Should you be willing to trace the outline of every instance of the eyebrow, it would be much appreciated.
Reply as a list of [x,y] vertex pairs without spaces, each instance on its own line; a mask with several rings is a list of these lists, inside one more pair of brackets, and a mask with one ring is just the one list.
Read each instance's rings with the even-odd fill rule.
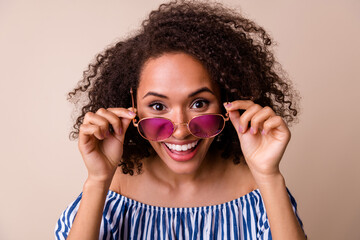
[[[214,95],[215,95],[213,91],[211,91],[208,87],[204,87],[202,88],[201,88],[189,94],[188,97],[192,97],[197,95],[203,92],[208,92]],[[147,93],[143,96],[143,100],[146,97],[150,96],[154,96],[166,99],[168,99],[168,97],[162,94],[157,93],[155,92],[151,92],[151,91]]]

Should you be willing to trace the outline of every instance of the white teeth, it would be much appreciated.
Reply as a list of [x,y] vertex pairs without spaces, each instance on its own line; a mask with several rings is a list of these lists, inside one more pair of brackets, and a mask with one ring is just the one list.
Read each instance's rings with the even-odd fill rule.
[[197,145],[198,141],[193,142],[188,144],[181,145],[177,145],[173,144],[165,143],[168,148],[172,150],[179,151],[186,151],[190,149],[195,147]]

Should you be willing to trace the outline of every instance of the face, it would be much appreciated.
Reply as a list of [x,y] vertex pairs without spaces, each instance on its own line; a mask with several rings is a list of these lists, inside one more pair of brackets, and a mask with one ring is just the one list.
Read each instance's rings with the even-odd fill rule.
[[150,59],[145,63],[140,76],[139,86],[137,90],[137,112],[140,119],[147,117],[162,117],[167,118],[174,122],[176,126],[173,135],[169,138],[161,142],[149,141],[163,163],[173,172],[179,174],[189,174],[193,173],[200,167],[204,160],[211,143],[214,138],[202,139],[196,137],[191,134],[185,124],[195,116],[200,114],[221,113],[219,88],[210,80],[208,73],[201,63],[189,55],[182,53],[168,53],[159,57]]

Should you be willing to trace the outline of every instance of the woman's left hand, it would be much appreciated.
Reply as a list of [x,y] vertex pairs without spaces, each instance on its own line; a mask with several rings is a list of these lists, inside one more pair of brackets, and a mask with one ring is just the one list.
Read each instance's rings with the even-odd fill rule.
[[[270,177],[280,173],[279,164],[291,136],[290,132],[285,122],[281,117],[276,115],[274,111],[269,107],[262,107],[249,100],[238,100],[224,106],[229,113],[229,116],[232,123],[237,131],[242,151],[246,161],[254,177]],[[244,114],[240,114],[239,110],[245,110]]]

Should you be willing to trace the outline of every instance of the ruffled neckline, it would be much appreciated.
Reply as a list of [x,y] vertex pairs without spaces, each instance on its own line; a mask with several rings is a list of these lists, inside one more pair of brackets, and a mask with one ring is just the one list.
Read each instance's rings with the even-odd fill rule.
[[168,211],[172,212],[176,211],[185,212],[191,212],[203,210],[218,209],[220,209],[234,205],[238,205],[240,201],[242,203],[245,199],[254,198],[255,196],[258,200],[260,196],[260,192],[258,188],[236,199],[223,203],[219,204],[211,205],[196,207],[168,207],[156,206],[144,203],[138,201],[125,196],[111,190],[109,190],[108,196],[109,200],[111,199],[115,200],[118,199],[128,203],[132,205],[146,209],[162,211]]

